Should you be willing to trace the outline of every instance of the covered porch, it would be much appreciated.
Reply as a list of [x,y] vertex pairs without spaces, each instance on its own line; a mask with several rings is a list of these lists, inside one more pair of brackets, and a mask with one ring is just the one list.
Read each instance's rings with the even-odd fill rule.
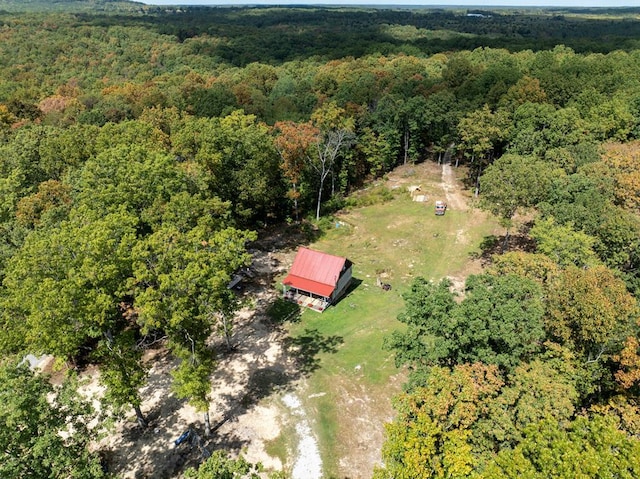
[[301,306],[311,309],[318,312],[323,312],[330,304],[330,298],[325,297],[292,287],[285,287],[283,297],[287,300],[296,303]]

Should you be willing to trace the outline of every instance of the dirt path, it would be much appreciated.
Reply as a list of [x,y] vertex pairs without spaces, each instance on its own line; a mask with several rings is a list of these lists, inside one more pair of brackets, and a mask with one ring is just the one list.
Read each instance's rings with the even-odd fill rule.
[[468,207],[467,200],[461,192],[461,187],[458,183],[454,174],[453,169],[450,163],[442,163],[442,179],[441,186],[444,191],[446,199],[447,207],[453,209],[461,211],[467,211]]
[[317,441],[310,425],[309,420],[300,400],[295,393],[288,393],[282,398],[283,402],[294,416],[296,420],[295,429],[296,433],[297,445],[293,467],[291,473],[291,479],[322,479],[322,462],[319,451]]

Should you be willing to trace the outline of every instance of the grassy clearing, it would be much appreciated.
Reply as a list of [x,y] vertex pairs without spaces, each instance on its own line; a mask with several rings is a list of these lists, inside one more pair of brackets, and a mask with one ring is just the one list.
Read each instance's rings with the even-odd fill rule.
[[[337,407],[349,385],[356,382],[367,392],[367,396],[389,401],[398,388],[388,387],[390,378],[397,373],[392,355],[383,349],[383,340],[392,330],[401,327],[396,318],[403,307],[402,294],[416,276],[421,276],[436,280],[444,276],[466,276],[471,255],[478,252],[482,238],[492,233],[497,224],[478,211],[447,211],[445,216],[435,217],[432,202],[422,203],[412,202],[404,189],[398,188],[389,201],[353,209],[338,216],[332,226],[311,248],[347,257],[354,262],[355,286],[344,299],[321,314],[307,310],[303,311],[300,321],[289,325],[289,331],[293,341],[298,341],[307,347],[308,387],[306,404],[307,410],[314,418],[327,478],[339,474],[338,459],[346,453],[347,438],[356,432],[345,430],[343,415],[350,413]],[[423,182],[437,184],[439,169],[430,167]],[[383,281],[392,285],[392,291],[385,292],[375,284],[378,274]],[[432,194],[438,195],[437,185]]]
[[290,424],[283,426],[283,429],[278,437],[270,441],[265,441],[265,450],[269,456],[279,458],[282,464],[286,464],[287,458],[293,454],[295,450],[295,446],[293,443],[293,439],[295,436],[295,427]]

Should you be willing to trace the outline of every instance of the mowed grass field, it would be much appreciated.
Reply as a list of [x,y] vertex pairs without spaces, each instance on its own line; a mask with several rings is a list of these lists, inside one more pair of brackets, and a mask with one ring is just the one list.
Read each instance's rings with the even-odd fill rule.
[[[287,325],[292,341],[306,349],[308,373],[303,400],[319,440],[326,477],[370,477],[374,458],[379,457],[383,426],[393,415],[390,399],[401,390],[405,374],[395,366],[393,354],[383,348],[384,337],[403,326],[396,319],[403,306],[402,295],[418,275],[436,281],[448,275],[459,285],[468,274],[480,271],[479,263],[474,258],[484,237],[500,231],[495,220],[471,206],[464,210],[448,209],[444,216],[434,216],[435,199],[446,199],[441,180],[441,168],[433,162],[396,171],[392,177],[360,195],[375,194],[377,188],[390,188],[392,199],[368,206],[356,207],[336,215],[335,220],[317,241],[307,246],[329,253],[349,258],[353,263],[354,283],[349,293],[336,305],[321,313],[304,309],[300,321]],[[408,184],[422,184],[430,200],[424,203],[413,202],[407,190]],[[386,292],[376,285],[378,276],[392,287]],[[473,201],[461,189],[456,192],[469,205]]]

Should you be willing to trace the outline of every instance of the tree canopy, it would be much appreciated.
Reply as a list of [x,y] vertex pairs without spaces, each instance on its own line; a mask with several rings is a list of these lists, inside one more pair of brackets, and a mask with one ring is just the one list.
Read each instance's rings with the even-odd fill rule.
[[77,383],[68,382],[58,387],[51,385],[46,376],[35,374],[25,365],[18,365],[4,359],[0,365],[0,472],[4,478],[13,479],[28,477],[69,477],[81,479],[94,479],[106,477],[96,454],[90,453],[86,447],[95,435],[86,427],[93,416],[90,404],[78,396],[76,391]]
[[[396,400],[397,418],[387,426],[387,441],[376,477],[601,477],[638,475],[636,410],[640,372],[637,295],[640,290],[639,154],[640,148],[640,25],[636,10],[501,9],[474,12],[466,9],[252,8],[161,7],[106,0],[50,1],[3,1],[0,18],[0,353],[4,356],[44,352],[54,354],[71,368],[86,360],[98,364],[107,412],[133,408],[141,425],[145,424],[141,393],[149,366],[141,360],[148,337],[162,337],[176,361],[173,390],[208,418],[211,372],[217,367],[211,337],[220,333],[228,350],[234,347],[234,317],[242,302],[229,285],[234,273],[249,264],[251,243],[267,228],[288,221],[315,223],[345,205],[343,197],[403,165],[433,160],[461,166],[481,208],[498,217],[507,228],[501,256],[482,255],[488,269],[466,279],[464,291],[454,294],[448,281],[417,278],[404,293],[403,329],[391,334],[384,344],[411,373],[405,392]],[[96,458],[86,451],[92,433],[85,428],[86,405],[70,397],[68,386],[56,387],[22,367],[3,365],[0,371],[2,470],[7,477],[102,477]],[[229,477],[258,473],[249,464],[217,454],[189,477]],[[511,233],[523,240],[508,252]]]

